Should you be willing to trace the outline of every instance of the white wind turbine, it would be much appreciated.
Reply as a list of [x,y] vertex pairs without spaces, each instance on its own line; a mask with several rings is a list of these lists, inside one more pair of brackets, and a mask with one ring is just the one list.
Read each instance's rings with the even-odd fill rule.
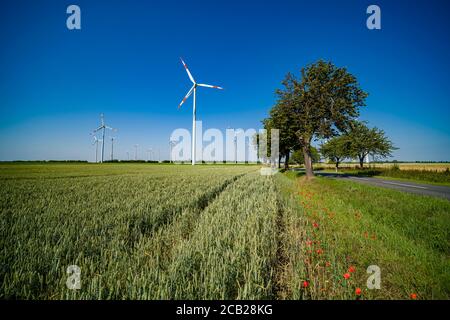
[[94,138],[94,142],[91,144],[94,145],[95,143],[96,147],[95,160],[96,164],[98,161],[98,143],[102,141],[102,140],[97,138],[95,135],[91,134],[93,137]]
[[114,159],[114,141],[117,139],[114,137],[110,137],[111,141],[111,161],[115,160]]
[[223,89],[222,87],[205,84],[198,84],[194,79],[187,66],[184,61],[180,58],[183,65],[193,85],[186,95],[178,107],[179,109],[183,103],[187,100],[192,93],[193,93],[193,114],[192,137],[192,155],[191,153],[192,161],[192,165],[195,165],[196,157],[196,90],[198,86],[203,87],[218,89]]
[[104,121],[104,117],[103,113],[100,115],[101,119],[101,124],[98,128],[93,131],[93,133],[95,133],[101,130],[102,130],[102,140],[101,138],[102,146],[101,159],[101,163],[103,163],[104,159],[104,148],[105,134],[105,130],[108,129],[114,131],[112,132],[116,132],[118,130],[105,125]]

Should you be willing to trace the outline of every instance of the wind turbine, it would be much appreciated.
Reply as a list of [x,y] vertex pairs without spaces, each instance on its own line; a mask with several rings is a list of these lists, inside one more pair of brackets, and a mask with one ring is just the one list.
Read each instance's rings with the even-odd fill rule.
[[135,160],[137,161],[138,146],[140,145],[136,144],[134,145],[135,149]]
[[195,165],[196,159],[196,93],[197,87],[205,87],[209,88],[220,89],[222,90],[223,88],[216,86],[205,84],[198,84],[194,79],[187,66],[184,61],[180,58],[183,65],[193,85],[186,95],[178,107],[179,109],[183,103],[187,100],[192,93],[193,93],[193,114],[192,137],[192,165]]
[[118,130],[105,125],[104,121],[104,117],[103,113],[100,115],[101,119],[101,125],[96,129],[92,132],[95,133],[101,130],[102,130],[102,140],[101,138],[102,143],[101,162],[102,164],[104,160],[104,148],[105,134],[105,130],[108,129],[113,130],[111,131],[115,132]]
[[173,147],[176,145],[176,141],[172,140],[169,140],[169,144],[170,152],[169,159],[171,163],[175,162],[173,161],[176,160],[176,157],[174,157],[175,159],[172,158]]
[[152,148],[148,149],[147,150],[147,161],[151,161],[149,160],[152,159]]
[[95,143],[96,147],[95,160],[96,164],[98,161],[98,142],[103,140],[98,139],[95,135],[91,134],[93,137],[94,138],[94,142],[91,144],[94,145]]
[[113,137],[110,137],[111,141],[111,161],[115,160],[114,159],[113,155],[114,147],[114,140],[117,138]]

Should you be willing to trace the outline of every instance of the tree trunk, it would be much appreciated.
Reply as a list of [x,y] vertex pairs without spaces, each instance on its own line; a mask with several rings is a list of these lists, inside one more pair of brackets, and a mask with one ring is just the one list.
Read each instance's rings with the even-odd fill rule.
[[312,165],[312,161],[310,153],[309,146],[304,146],[303,148],[304,160],[306,175],[307,178],[309,179],[313,177],[314,177],[313,169]]
[[289,162],[290,156],[289,152],[288,152],[285,157],[284,169],[287,170],[289,169]]
[[282,157],[281,153],[279,153],[278,158],[278,167],[280,170],[281,166],[281,161]]
[[365,156],[361,157],[359,157],[360,167],[361,169],[365,168],[363,167],[364,161]]
[[336,174],[338,171],[339,161],[336,161],[335,168]]

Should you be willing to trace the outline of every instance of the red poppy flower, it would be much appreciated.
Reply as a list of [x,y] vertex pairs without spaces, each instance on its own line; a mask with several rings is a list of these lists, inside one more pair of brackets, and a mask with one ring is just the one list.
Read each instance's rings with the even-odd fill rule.
[[361,292],[362,292],[360,288],[356,288],[355,293],[355,294],[359,296],[360,294],[361,296]]
[[350,266],[348,270],[348,272],[353,273],[356,271],[355,267],[354,266]]
[[302,285],[303,285],[303,288],[307,288],[309,285],[308,281],[304,281]]
[[349,279],[350,277],[350,273],[346,273],[342,276],[346,279]]
[[320,226],[315,222],[314,221],[313,226],[314,228],[318,228]]
[[412,293],[410,296],[410,298],[414,300],[417,299],[417,294],[416,293]]
[[323,253],[323,250],[322,249],[317,249],[316,251],[318,255],[319,253],[319,255]]
[[326,267],[330,267],[331,265],[331,263],[330,262],[326,262]]

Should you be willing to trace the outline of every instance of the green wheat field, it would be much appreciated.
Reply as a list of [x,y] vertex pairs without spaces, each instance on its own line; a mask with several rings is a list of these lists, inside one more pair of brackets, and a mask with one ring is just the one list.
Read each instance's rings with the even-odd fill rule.
[[[415,195],[348,182],[319,178],[309,181],[292,172],[261,176],[257,165],[207,165],[113,164],[0,164],[0,298],[5,299],[409,299],[413,295],[419,299],[450,299],[450,204],[448,200]],[[381,289],[369,289],[366,283],[370,275],[366,271],[369,265],[378,265],[381,271]],[[81,286],[77,291],[66,286],[69,265],[79,265]]]

